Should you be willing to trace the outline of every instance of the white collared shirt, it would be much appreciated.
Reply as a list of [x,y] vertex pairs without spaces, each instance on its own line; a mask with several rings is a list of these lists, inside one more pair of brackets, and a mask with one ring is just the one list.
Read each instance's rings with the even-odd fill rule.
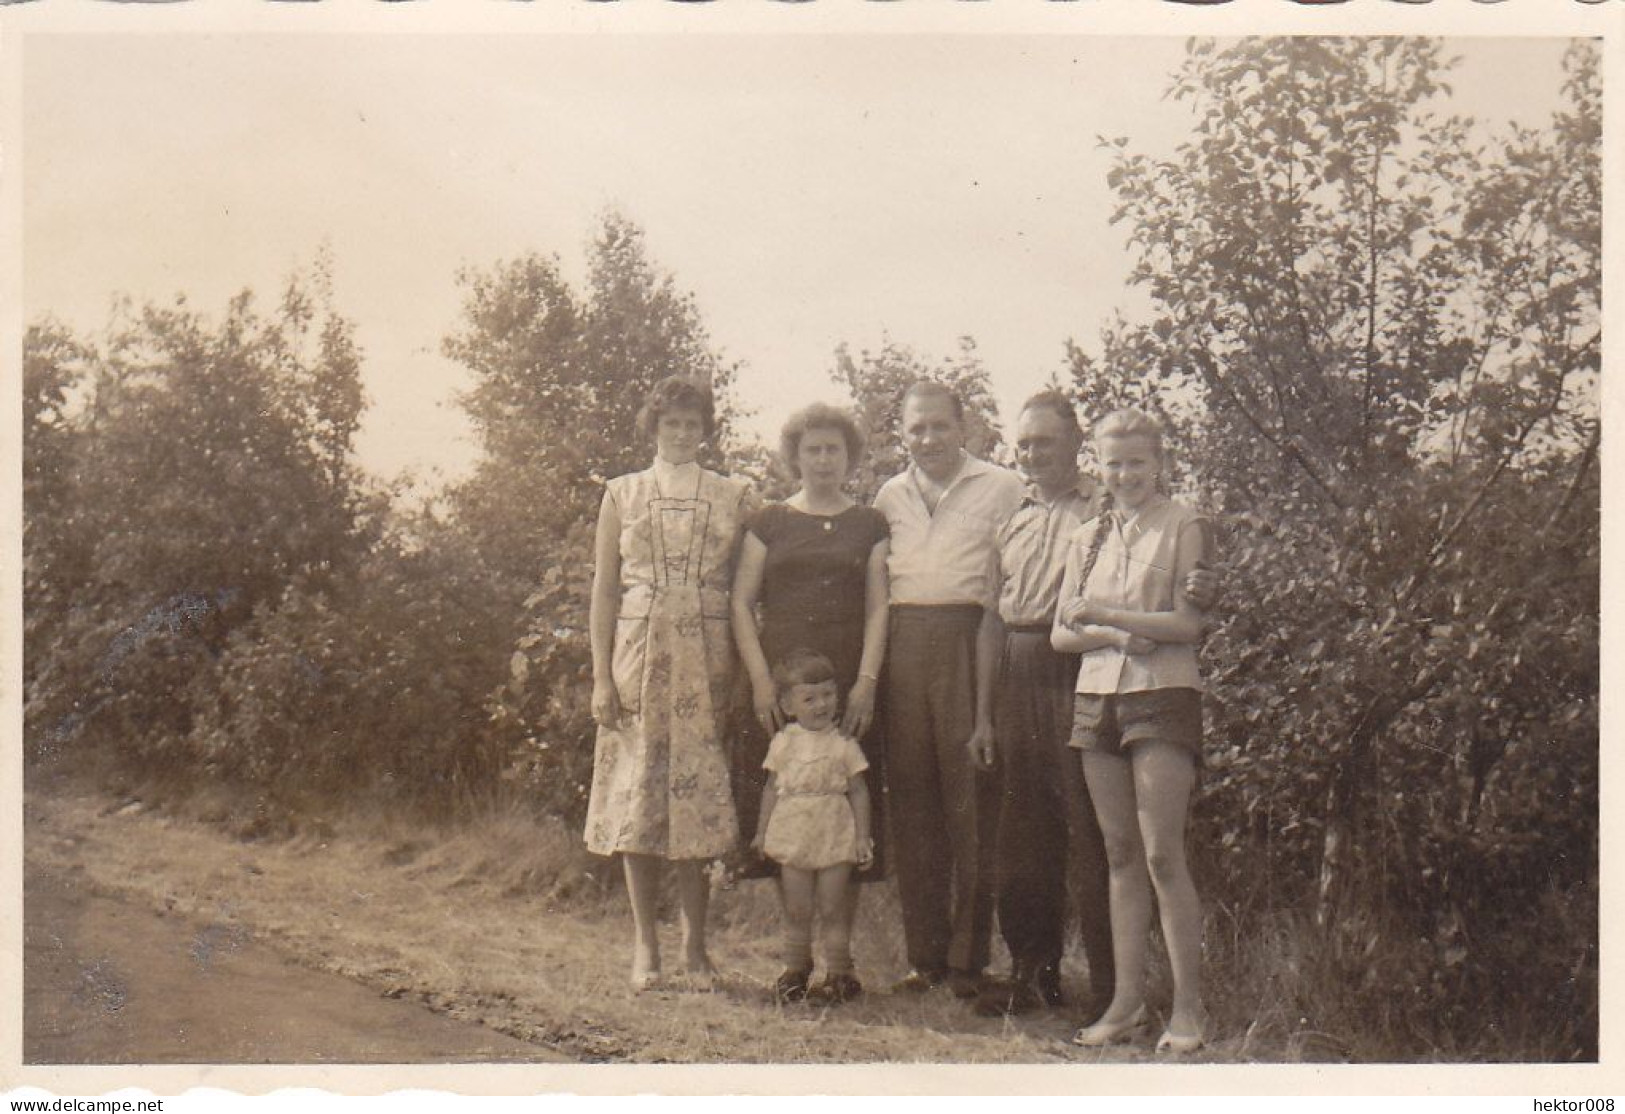
[[[1144,612],[1173,611],[1178,587],[1176,554],[1183,531],[1201,529],[1202,513],[1164,496],[1158,496],[1129,518],[1112,514],[1096,563],[1080,591],[1079,579],[1096,531],[1097,518],[1078,528],[1068,549],[1060,599],[1071,599],[1077,594],[1106,606]],[[1106,694],[1180,687],[1198,689],[1202,687],[1196,645],[1187,643],[1159,643],[1151,654],[1131,655],[1114,646],[1101,647],[1082,654],[1076,692]]]
[[887,518],[891,537],[888,559],[891,602],[900,604],[931,605],[970,604],[986,607],[996,606],[998,591],[996,532],[1021,504],[1025,488],[1017,474],[966,454],[960,469],[941,496],[934,512],[927,508],[914,464],[887,482],[877,494],[874,505]]

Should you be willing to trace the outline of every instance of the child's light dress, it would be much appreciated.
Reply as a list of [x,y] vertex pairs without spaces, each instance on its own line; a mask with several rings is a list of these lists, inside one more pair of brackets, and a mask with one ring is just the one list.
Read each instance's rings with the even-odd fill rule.
[[853,864],[859,859],[855,818],[847,794],[850,778],[869,766],[857,743],[833,727],[814,733],[793,722],[777,734],[770,744],[763,768],[776,775],[776,800],[764,837],[764,855],[784,865],[804,870],[818,870],[844,862]]

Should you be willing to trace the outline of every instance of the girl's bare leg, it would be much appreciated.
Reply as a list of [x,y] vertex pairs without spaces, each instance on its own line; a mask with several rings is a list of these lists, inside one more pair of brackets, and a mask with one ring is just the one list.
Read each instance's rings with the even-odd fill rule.
[[1150,741],[1137,744],[1131,751],[1139,827],[1145,847],[1145,861],[1155,891],[1174,984],[1173,1007],[1167,1030],[1183,1036],[1202,1036],[1205,1020],[1201,998],[1200,975],[1202,920],[1200,904],[1186,857],[1185,832],[1189,800],[1195,783],[1196,767],[1189,752],[1171,742]]
[[705,873],[705,860],[678,860],[675,865],[677,873],[686,969],[691,975],[710,975],[715,972],[707,952],[706,931],[709,898],[709,880]]
[[812,947],[813,922],[817,903],[817,873],[783,864],[780,871],[780,887],[785,919],[783,960],[786,971],[810,972],[813,966]]
[[635,936],[631,975],[633,986],[640,988],[646,986],[659,974],[661,966],[657,930],[657,917],[661,860],[651,855],[626,853],[621,858],[634,921]]
[[1144,1003],[1144,966],[1152,908],[1152,892],[1137,814],[1133,769],[1129,759],[1087,750],[1082,753],[1083,769],[1103,837],[1110,879],[1109,888],[1111,934],[1116,979],[1112,1001],[1096,1024],[1112,1026],[1126,1024],[1137,1015]]
[[842,910],[842,916],[848,940],[853,937],[856,918],[858,913],[859,899],[863,886],[853,878],[846,887]]
[[851,948],[851,927],[848,915],[854,903],[849,893],[858,887],[851,882],[851,864],[842,863],[818,871],[816,875],[816,895],[826,978],[838,974],[850,974],[854,968]]

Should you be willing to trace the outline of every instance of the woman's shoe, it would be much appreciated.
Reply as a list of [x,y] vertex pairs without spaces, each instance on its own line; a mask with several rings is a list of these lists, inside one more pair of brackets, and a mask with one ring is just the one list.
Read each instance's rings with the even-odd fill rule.
[[1201,1049],[1205,1044],[1205,1038],[1200,1034],[1180,1034],[1170,1030],[1164,1032],[1157,1042],[1155,1049],[1156,1053],[1189,1054]]
[[1143,1003],[1129,1018],[1121,1022],[1099,1021],[1078,1031],[1073,1040],[1074,1044],[1081,1047],[1101,1047],[1128,1042],[1147,1027],[1148,1017]]

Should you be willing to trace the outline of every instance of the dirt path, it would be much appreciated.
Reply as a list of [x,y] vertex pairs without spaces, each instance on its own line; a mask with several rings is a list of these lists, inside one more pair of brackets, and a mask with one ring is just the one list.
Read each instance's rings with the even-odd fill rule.
[[123,901],[88,894],[72,874],[32,869],[25,873],[24,1061],[31,1063],[418,1063],[562,1060],[558,1052],[381,995],[349,979],[296,965],[276,950],[254,940],[246,926],[202,924],[187,917],[157,914]]

